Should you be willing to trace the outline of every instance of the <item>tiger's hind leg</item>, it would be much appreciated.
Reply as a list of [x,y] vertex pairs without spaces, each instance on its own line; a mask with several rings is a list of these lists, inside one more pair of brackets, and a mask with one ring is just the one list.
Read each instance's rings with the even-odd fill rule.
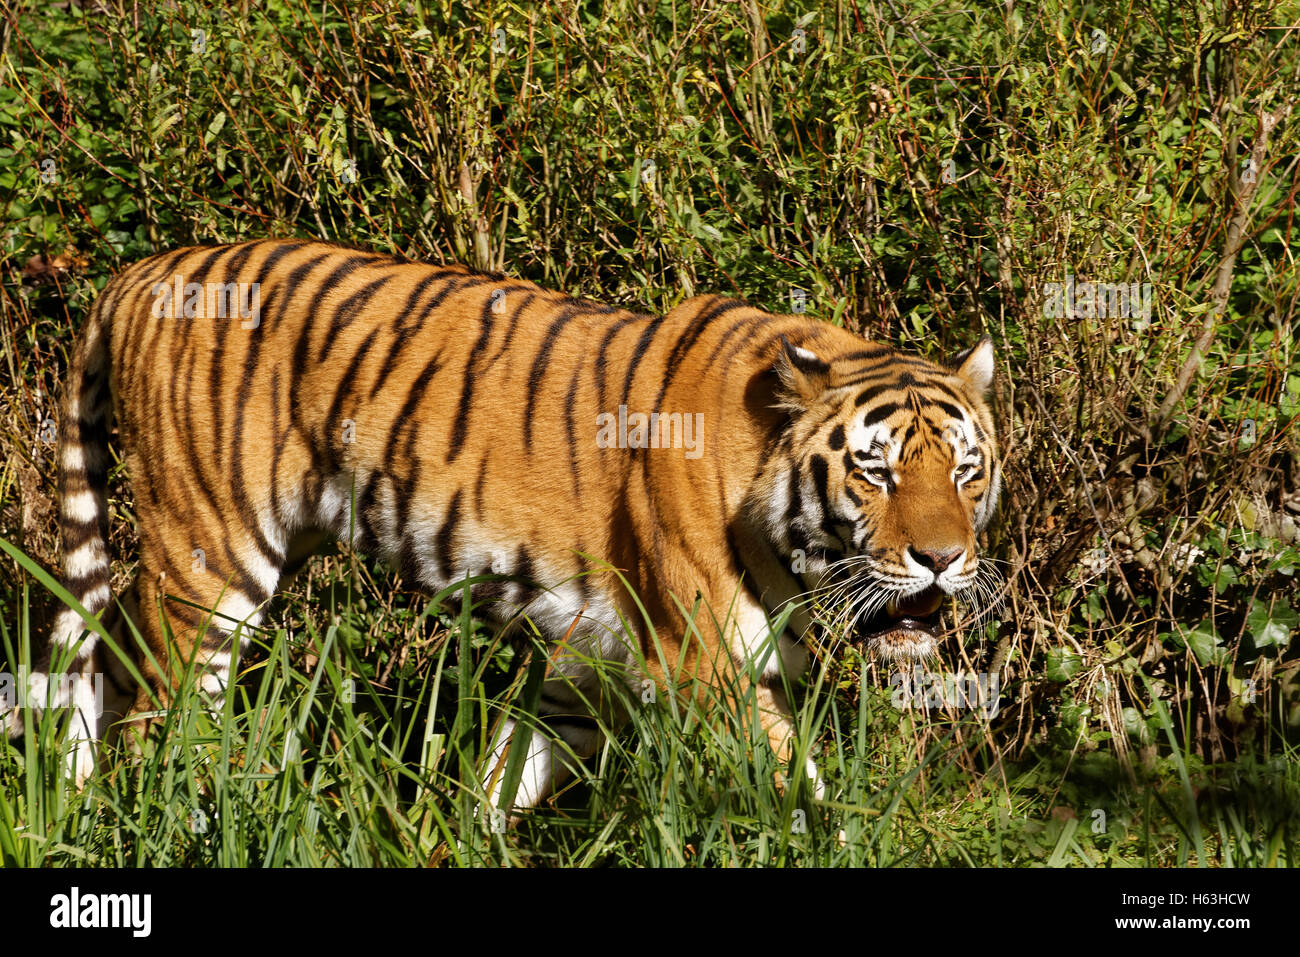
[[[496,809],[498,822],[518,820],[510,811],[535,807],[552,794],[574,774],[576,762],[591,759],[603,741],[603,734],[593,719],[584,717],[542,718],[542,727],[526,727],[514,718],[503,718],[486,767],[485,779],[488,785],[488,807]],[[521,776],[509,809],[503,806],[505,777],[510,751],[516,747],[527,747]]]
[[[484,771],[490,807],[497,809],[496,821],[517,820],[511,809],[535,808],[574,775],[580,764],[595,755],[604,741],[604,734],[589,705],[594,695],[575,693],[572,676],[548,679],[544,684],[540,702],[540,717],[525,722],[506,715],[500,721]],[[521,776],[509,808],[504,806],[506,796],[503,791],[507,766],[512,750],[526,747]],[[619,714],[610,714],[605,717],[615,724],[622,722]]]
[[[213,534],[210,549],[163,534],[141,535],[141,567],[129,602],[123,605],[139,633],[136,663],[147,684],[137,689],[130,714],[147,715],[169,708],[187,673],[192,672],[193,686],[208,709],[218,709],[252,632],[263,619],[267,604],[276,590],[284,563],[283,552],[267,556],[265,545],[225,530],[226,541]],[[164,527],[188,530],[221,527],[213,522],[195,522],[193,518]],[[147,525],[142,515],[142,529],[159,525]]]

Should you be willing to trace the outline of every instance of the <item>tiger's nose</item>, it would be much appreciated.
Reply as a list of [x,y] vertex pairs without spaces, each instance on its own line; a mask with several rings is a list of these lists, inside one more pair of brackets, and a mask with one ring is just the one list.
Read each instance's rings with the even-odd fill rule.
[[924,549],[919,549],[909,545],[909,552],[911,556],[917,563],[930,570],[937,575],[943,572],[964,553],[964,549],[959,548],[943,551]]

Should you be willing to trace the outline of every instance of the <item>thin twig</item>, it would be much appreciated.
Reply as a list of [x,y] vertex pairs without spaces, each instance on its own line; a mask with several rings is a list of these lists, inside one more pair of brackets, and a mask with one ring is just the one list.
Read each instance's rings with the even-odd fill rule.
[[[1247,182],[1242,180],[1233,166],[1229,166],[1229,179],[1235,198],[1236,213],[1230,219],[1211,297],[1211,304],[1191,352],[1182,366],[1174,385],[1150,422],[1147,435],[1156,435],[1170,418],[1195,376],[1214,337],[1227,304],[1237,257],[1245,241],[1251,206],[1263,168],[1270,134],[1280,120],[1290,113],[1293,104],[1289,103],[1274,114],[1261,109],[1258,120],[1259,130],[1251,152],[1253,175]],[[1236,157],[1230,155],[1225,158],[1229,164],[1236,164]]]

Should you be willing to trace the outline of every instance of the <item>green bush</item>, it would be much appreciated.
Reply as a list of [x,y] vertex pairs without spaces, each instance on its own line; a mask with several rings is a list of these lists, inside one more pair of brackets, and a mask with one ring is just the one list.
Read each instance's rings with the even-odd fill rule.
[[[789,843],[790,798],[758,786],[720,791],[688,756],[704,753],[739,769],[745,739],[710,739],[703,725],[641,723],[613,744],[574,801],[526,826],[527,838],[471,837],[459,767],[425,779],[459,721],[425,715],[444,662],[495,675],[502,696],[522,672],[492,637],[428,608],[390,574],[347,557],[325,559],[287,602],[252,670],[266,669],[280,735],[344,719],[317,700],[316,666],[361,675],[391,719],[385,730],[348,726],[342,748],[317,738],[313,772],[231,785],[221,772],[143,764],[72,798],[26,756],[5,758],[19,774],[0,786],[0,854],[22,862],[114,858],[95,801],[122,815],[173,814],[160,795],[206,780],[213,794],[242,794],[259,834],[196,845],[178,817],[156,838],[143,825],[128,842],[131,862],[381,863],[515,858],[525,846],[546,861],[988,863],[1112,861],[1274,863],[1296,847],[1281,810],[1295,799],[1295,769],[1277,771],[1300,726],[1295,581],[1300,555],[1300,361],[1296,347],[1294,78],[1299,64],[1291,5],[1074,2],[1031,8],[925,0],[901,5],[630,2],[583,4],[270,2],[241,10],[188,0],[166,5],[11,5],[0,27],[0,342],[0,534],[48,567],[57,566],[51,448],[43,432],[72,341],[94,294],[122,265],[170,246],[276,235],[310,235],[513,273],[572,293],[661,312],[695,292],[718,291],[786,312],[799,289],[820,318],[937,358],[991,333],[998,348],[997,419],[1005,453],[1006,497],[986,546],[1005,579],[995,623],[969,624],[947,643],[946,664],[1000,675],[1004,706],[989,727],[890,710],[887,674],[873,663],[824,661],[802,715],[840,797],[821,807],[810,844]],[[0,625],[11,646],[38,641],[50,599],[18,563],[0,564]],[[257,743],[258,722],[232,705],[233,727],[199,722],[182,731],[222,769]],[[133,545],[126,474],[112,477],[117,584],[128,581]],[[1087,308],[1082,283],[1132,284],[1151,293],[1122,315]],[[301,823],[328,806],[320,840],[276,832],[271,817],[292,805]],[[1134,778],[1174,803],[1127,807]],[[1118,837],[1089,831],[1092,809],[1125,822]],[[853,832],[848,852],[833,839],[832,821]],[[682,820],[654,823],[659,806],[679,807]],[[46,842],[5,842],[20,825]],[[424,689],[394,702],[395,680]]]

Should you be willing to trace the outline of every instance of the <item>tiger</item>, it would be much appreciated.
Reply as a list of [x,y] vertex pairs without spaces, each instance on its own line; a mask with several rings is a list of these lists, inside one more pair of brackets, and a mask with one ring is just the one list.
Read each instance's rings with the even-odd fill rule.
[[[831,618],[851,645],[890,661],[917,662],[935,655],[943,600],[970,593],[982,573],[978,540],[1000,497],[1000,465],[987,396],[994,378],[994,349],[988,337],[944,364],[907,354],[806,314],[772,314],[734,298],[700,294],[656,315],[556,293],[523,279],[308,239],[268,239],[163,252],[124,268],[96,297],[71,356],[61,412],[57,461],[63,588],[122,640],[125,615],[139,632],[122,659],[71,604],[56,614],[34,699],[70,712],[66,763],[80,785],[93,772],[106,730],[174,699],[180,670],[193,668],[201,695],[219,704],[272,598],[330,538],[390,563],[406,582],[431,595],[462,581],[498,624],[527,618],[551,645],[536,721],[518,732],[526,754],[512,807],[536,807],[630,715],[620,696],[601,693],[595,663],[609,664],[629,689],[719,688],[737,679],[757,703],[761,731],[781,762],[794,760],[790,683],[809,668],[809,638]],[[106,489],[114,422],[134,501],[140,554],[134,582],[112,610]],[[520,719],[502,718],[490,752],[499,770]],[[103,702],[92,708],[91,678],[105,675]],[[16,708],[6,718],[11,736],[23,727]],[[482,792],[498,803],[500,775]]]

